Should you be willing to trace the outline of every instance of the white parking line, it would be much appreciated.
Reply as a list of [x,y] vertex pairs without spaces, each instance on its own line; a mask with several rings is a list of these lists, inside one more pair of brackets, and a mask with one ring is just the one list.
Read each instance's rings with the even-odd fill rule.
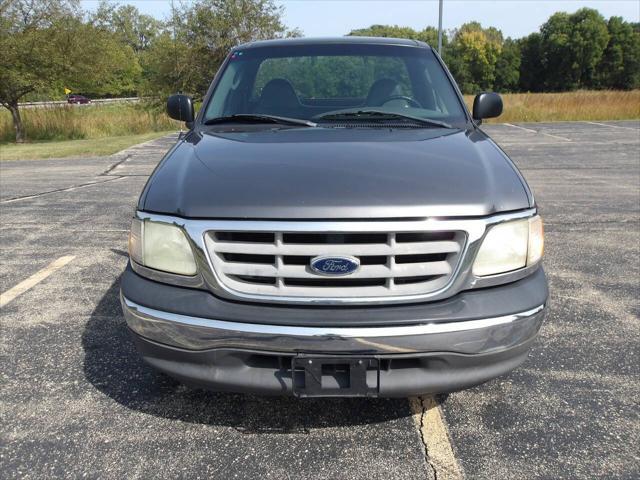
[[420,431],[421,438],[425,448],[426,461],[433,471],[435,477],[439,480],[459,480],[463,478],[462,471],[454,455],[447,428],[442,415],[441,409],[433,397],[427,396],[423,397],[413,397],[409,399],[414,419]]
[[504,125],[519,129],[533,133],[534,133],[547,136],[553,138],[559,139],[565,141],[571,142],[571,139],[564,137],[546,133],[539,131],[534,130],[519,126],[508,123],[504,123]]
[[63,256],[52,262],[46,267],[31,276],[0,295],[0,308],[4,306],[11,301],[37,284],[48,277],[57,270],[61,268],[73,260],[76,256]]
[[519,129],[533,133],[538,133],[536,130],[530,129],[523,127],[515,125],[508,123],[504,123],[504,125]]
[[613,128],[624,129],[639,131],[640,131],[639,129],[632,127],[628,127],[616,125],[607,124],[603,123],[588,121],[584,121],[584,123],[595,125],[604,126]]

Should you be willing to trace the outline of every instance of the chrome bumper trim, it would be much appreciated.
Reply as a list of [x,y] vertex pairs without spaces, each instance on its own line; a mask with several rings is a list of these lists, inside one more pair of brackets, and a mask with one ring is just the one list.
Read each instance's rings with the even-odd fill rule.
[[[536,334],[542,322],[545,304],[523,312],[498,317],[454,322],[427,322],[416,325],[379,327],[307,327],[242,323],[202,318],[161,311],[139,305],[129,300],[121,294],[122,306],[128,326],[136,333],[146,338],[180,348],[198,350],[214,348],[240,348],[292,352],[314,351],[328,353],[332,352],[353,353],[368,351],[375,353],[409,353],[433,351],[454,351],[462,353],[484,353],[511,347],[523,342]],[[521,323],[531,320],[526,326]]]

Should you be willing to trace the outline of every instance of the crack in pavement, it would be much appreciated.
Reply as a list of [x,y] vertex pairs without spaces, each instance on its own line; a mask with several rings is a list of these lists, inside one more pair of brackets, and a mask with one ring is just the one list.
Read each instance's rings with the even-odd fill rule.
[[110,173],[132,157],[132,154],[127,154],[121,159],[112,164],[105,170],[97,175],[95,177],[112,177],[103,181],[94,181],[62,188],[47,191],[29,195],[14,197],[0,201],[0,204],[7,204],[22,200],[30,199],[56,193],[76,190],[78,189],[110,182],[127,177],[128,175],[110,175]]
[[132,154],[128,154],[124,156],[124,158],[116,162],[105,170],[105,171],[99,174],[98,176],[110,176],[109,174],[115,169],[131,158]]
[[421,397],[411,397],[409,401],[415,422],[419,430],[420,436],[424,449],[425,460],[431,471],[435,480],[463,480],[462,471],[454,455],[448,430],[445,424],[439,404],[433,396],[423,396]]
[[431,470],[434,479],[438,480],[438,474],[436,469],[429,457],[428,445],[426,440],[425,429],[425,423],[424,421],[425,413],[422,407],[422,401],[420,397],[410,397],[409,401],[414,417],[414,419],[418,428],[421,442],[423,446],[425,463]]
[[18,201],[41,197],[51,194],[69,191],[73,191],[79,189],[101,184],[116,181],[127,177],[125,176],[115,176],[117,177],[110,176],[113,177],[103,181],[95,181],[86,183],[43,192],[24,196],[15,197],[7,199],[0,201],[0,204],[5,204],[12,203]]

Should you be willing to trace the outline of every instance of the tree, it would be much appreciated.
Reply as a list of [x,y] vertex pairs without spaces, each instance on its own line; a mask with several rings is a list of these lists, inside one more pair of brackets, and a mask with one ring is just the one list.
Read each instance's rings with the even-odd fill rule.
[[519,43],[508,37],[502,45],[502,49],[496,63],[495,72],[495,76],[494,90],[504,92],[513,92],[518,90],[520,77],[521,55]]
[[145,88],[147,93],[154,95],[163,95],[180,90],[201,96],[205,93],[218,68],[231,48],[250,41],[280,37],[296,33],[287,30],[281,21],[282,8],[275,5],[272,0],[247,0],[239,1],[217,0],[198,0],[190,4],[184,4],[174,10],[172,17],[168,22],[166,32],[159,36],[141,58],[145,73]]
[[462,91],[466,93],[474,93],[481,90],[492,90],[496,77],[496,65],[502,51],[503,36],[500,31],[492,27],[485,29],[477,22],[471,22],[463,25],[455,32],[445,56],[448,65]]
[[91,17],[91,21],[96,27],[104,29],[114,33],[118,40],[132,48],[137,53],[149,48],[152,41],[159,35],[163,28],[162,22],[159,21],[148,15],[141,14],[135,6],[129,5],[119,5],[111,3],[107,0],[102,0],[96,11]]
[[640,87],[640,28],[634,29],[634,25],[625,21],[620,17],[611,17],[607,24],[609,36],[609,41],[603,53],[602,59],[597,69],[598,73],[598,85],[603,88],[624,89],[631,89]]
[[139,68],[131,50],[118,43],[109,32],[98,30],[83,21],[83,13],[76,0],[9,0],[1,7],[0,16],[0,104],[11,112],[17,141],[22,143],[25,139],[19,103],[24,96],[37,91],[61,91],[64,86],[98,93],[125,90],[133,84],[132,76],[139,74]]
[[[65,52],[64,58],[64,70],[54,84],[58,86],[57,91],[62,91],[63,86],[67,85],[77,91],[94,96],[100,96],[111,95],[115,96],[126,95],[135,93],[140,82],[142,71],[133,48],[119,39],[117,35],[104,29],[94,27],[91,23],[85,23],[78,19],[70,19],[65,21],[68,25],[59,30],[60,42],[59,49]],[[75,58],[67,52],[81,52],[80,59]]]
[[518,41],[521,59],[520,63],[519,90],[527,92],[538,92],[543,90],[546,73],[543,63],[542,38],[540,33],[535,32],[523,38]]
[[0,103],[11,112],[17,142],[24,142],[24,130],[18,104],[21,98],[46,84],[47,80],[61,71],[62,63],[54,47],[56,27],[56,23],[76,12],[78,5],[76,1],[47,1],[35,2],[24,0],[9,0],[0,11],[0,83]]
[[181,38],[175,38],[170,32],[164,32],[156,37],[150,47],[139,56],[143,72],[142,91],[146,96],[156,98],[165,97],[172,93],[179,91],[188,92],[196,91],[191,89],[193,72],[187,62],[187,57],[186,53],[188,46]]
[[595,86],[596,70],[609,40],[609,36],[605,19],[595,9],[583,8],[572,14],[561,12],[552,15],[546,23],[541,27],[541,44],[543,55],[543,64],[545,72],[545,89],[559,91]]
[[[392,26],[388,25],[373,25],[367,28],[353,30],[347,35],[354,36],[391,37],[392,38],[403,38],[416,40],[424,42],[435,48],[437,47],[438,41],[438,32],[437,28],[429,26],[420,31],[415,30],[409,27],[401,27],[396,25]],[[447,35],[443,33],[443,51],[448,43]]]

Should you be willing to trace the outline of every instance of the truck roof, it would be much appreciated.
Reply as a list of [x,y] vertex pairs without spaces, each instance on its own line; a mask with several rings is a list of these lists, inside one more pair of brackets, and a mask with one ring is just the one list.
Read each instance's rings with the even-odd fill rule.
[[353,44],[386,45],[406,46],[424,48],[432,48],[427,44],[418,40],[383,37],[346,36],[340,37],[301,37],[256,41],[245,43],[234,48],[234,50],[239,49],[245,50],[254,48],[301,45],[320,45]]

